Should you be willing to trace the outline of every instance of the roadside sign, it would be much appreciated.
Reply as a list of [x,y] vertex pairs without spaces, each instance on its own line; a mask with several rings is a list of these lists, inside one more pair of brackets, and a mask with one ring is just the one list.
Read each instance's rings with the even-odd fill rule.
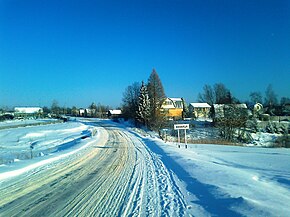
[[189,129],[189,124],[174,124],[174,130],[188,129]]
[[184,130],[184,136],[185,144],[185,148],[187,148],[187,141],[186,130],[189,129],[189,124],[174,124],[174,130],[177,130],[178,132],[178,146],[180,149],[180,137],[179,130]]

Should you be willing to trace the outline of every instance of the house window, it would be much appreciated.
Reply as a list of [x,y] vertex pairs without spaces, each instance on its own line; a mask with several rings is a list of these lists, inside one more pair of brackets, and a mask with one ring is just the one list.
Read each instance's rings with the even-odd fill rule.
[[165,101],[165,105],[172,105],[172,102],[170,101]]
[[176,108],[182,108],[182,103],[183,102],[180,101],[176,102]]

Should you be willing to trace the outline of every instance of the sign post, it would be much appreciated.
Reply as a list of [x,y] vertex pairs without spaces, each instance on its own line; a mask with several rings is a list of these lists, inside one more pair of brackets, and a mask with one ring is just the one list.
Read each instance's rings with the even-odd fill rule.
[[180,137],[179,130],[184,129],[185,133],[185,148],[187,148],[187,141],[186,134],[186,130],[189,129],[189,124],[175,124],[174,126],[174,130],[178,130],[178,146],[180,149]]
[[178,148],[180,148],[180,139],[179,128],[178,131]]
[[186,129],[184,130],[185,136],[185,147],[187,150],[187,140]]

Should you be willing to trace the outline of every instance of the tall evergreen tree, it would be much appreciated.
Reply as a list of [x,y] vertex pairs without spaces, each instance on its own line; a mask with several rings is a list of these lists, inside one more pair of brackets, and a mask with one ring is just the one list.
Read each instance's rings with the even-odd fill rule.
[[182,98],[183,109],[182,113],[182,117],[183,119],[189,117],[190,115],[189,109],[187,104],[186,103],[184,98]]
[[140,90],[139,101],[137,115],[137,120],[143,124],[143,125],[147,126],[148,124],[149,119],[150,115],[150,104],[148,92],[147,88],[143,81],[142,80],[142,84]]
[[152,129],[157,130],[161,127],[164,121],[164,118],[160,111],[161,106],[163,102],[166,97],[162,83],[155,69],[153,69],[148,81],[148,93],[150,101],[150,117],[149,124]]

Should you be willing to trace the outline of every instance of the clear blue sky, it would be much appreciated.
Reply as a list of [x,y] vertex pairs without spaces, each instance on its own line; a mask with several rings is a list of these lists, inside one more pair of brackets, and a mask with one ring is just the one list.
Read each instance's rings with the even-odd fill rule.
[[72,106],[85,107],[94,102],[114,106],[120,105],[124,88],[136,81],[147,80],[154,67],[162,80],[167,97],[184,97],[187,102],[194,102],[205,84],[224,83],[238,99],[247,99],[250,92],[257,91],[264,92],[270,82],[279,97],[284,96],[290,97],[290,0],[284,0],[140,0],[124,1],[100,0],[0,0],[0,106],[50,106],[55,98],[61,106]]

